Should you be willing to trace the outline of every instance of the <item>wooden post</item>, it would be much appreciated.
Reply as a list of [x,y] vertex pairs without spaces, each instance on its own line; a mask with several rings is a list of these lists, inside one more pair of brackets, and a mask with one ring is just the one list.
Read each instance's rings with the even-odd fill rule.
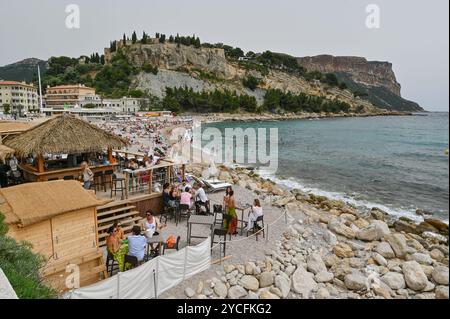
[[152,194],[153,192],[153,169],[149,171],[150,176],[149,177],[149,194]]
[[129,197],[129,181],[130,175],[127,171],[125,174],[125,198],[128,199]]
[[186,165],[184,163],[182,166],[182,180],[184,181],[186,178],[185,173],[186,169]]
[[115,160],[112,154],[112,148],[108,148],[108,160],[110,164],[113,164]]
[[39,173],[44,173],[45,171],[45,169],[44,158],[42,154],[40,154],[39,156],[38,154],[37,163],[37,168]]

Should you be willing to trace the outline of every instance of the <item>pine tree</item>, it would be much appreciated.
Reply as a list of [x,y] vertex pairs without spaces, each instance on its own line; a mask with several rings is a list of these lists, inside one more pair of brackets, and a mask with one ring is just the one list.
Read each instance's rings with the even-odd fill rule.
[[144,30],[141,43],[143,44],[147,44],[148,37],[146,33],[145,32]]
[[160,33],[156,33],[155,37],[158,39],[160,38]]
[[195,41],[195,47],[200,48],[201,46],[201,42],[199,37],[197,37]]
[[127,42],[127,38],[125,33],[124,32],[123,39],[123,45],[125,46]]
[[135,31],[134,31],[132,35],[132,42],[134,45],[137,41],[137,35]]
[[164,34],[163,33],[160,37],[160,43],[165,43],[166,39],[166,35]]
[[174,39],[173,35],[170,35],[169,39],[169,43],[174,43]]

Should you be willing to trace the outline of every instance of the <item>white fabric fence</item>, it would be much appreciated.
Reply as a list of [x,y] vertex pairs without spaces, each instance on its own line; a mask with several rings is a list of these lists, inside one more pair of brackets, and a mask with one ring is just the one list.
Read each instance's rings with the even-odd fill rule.
[[137,268],[116,275],[91,286],[81,288],[70,292],[66,294],[66,298],[71,299],[149,299],[156,298],[166,291],[174,287],[186,279],[206,270],[211,266],[211,239],[210,237],[198,246],[189,246],[175,253],[157,257]]

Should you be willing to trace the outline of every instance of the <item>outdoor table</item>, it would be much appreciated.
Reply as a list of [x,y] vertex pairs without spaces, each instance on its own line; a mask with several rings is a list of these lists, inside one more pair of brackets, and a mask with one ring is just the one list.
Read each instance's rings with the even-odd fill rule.
[[[236,207],[236,211],[237,210],[241,211],[241,219],[238,218],[238,222],[240,223],[240,228],[239,226],[241,237],[243,234],[245,226],[244,213],[244,211],[248,209],[252,207],[249,205],[245,205],[245,207]],[[242,206],[244,206],[243,204]]]
[[198,236],[192,236],[191,231],[192,233],[192,225],[205,225],[210,226],[211,232],[211,238],[213,238],[214,227],[215,217],[211,215],[210,216],[196,215],[191,215],[188,221],[187,239],[188,247],[191,243],[191,239],[193,238],[204,239],[208,237],[202,236],[204,237]]
[[166,239],[164,235],[160,232],[159,231],[159,235],[153,236],[151,238],[147,238],[147,252],[146,256],[147,262],[149,258],[150,248],[152,244],[160,244],[158,250],[159,248],[159,253],[161,253],[161,248],[162,244],[164,244]]

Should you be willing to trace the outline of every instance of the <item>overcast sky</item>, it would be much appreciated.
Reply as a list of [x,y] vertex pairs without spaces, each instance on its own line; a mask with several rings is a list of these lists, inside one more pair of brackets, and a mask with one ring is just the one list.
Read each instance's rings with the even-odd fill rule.
[[[449,100],[449,0],[228,0],[224,1],[204,0],[0,0],[0,11],[2,15],[0,22],[0,66],[31,57],[46,59],[52,56],[66,55],[76,57],[94,52],[101,52],[105,46],[109,46],[110,39],[120,39],[125,31],[128,35],[135,29],[141,36],[143,29],[152,34],[156,32],[171,34],[197,35],[205,42],[221,42],[258,52],[268,50],[288,53],[295,56],[324,54],[364,56],[370,60],[392,61],[404,97],[416,101],[429,110],[448,110]],[[65,25],[66,16],[65,7],[71,3],[79,5],[81,14],[81,29],[67,29]],[[370,4],[377,4],[381,11],[380,29],[366,28],[366,6]]]

